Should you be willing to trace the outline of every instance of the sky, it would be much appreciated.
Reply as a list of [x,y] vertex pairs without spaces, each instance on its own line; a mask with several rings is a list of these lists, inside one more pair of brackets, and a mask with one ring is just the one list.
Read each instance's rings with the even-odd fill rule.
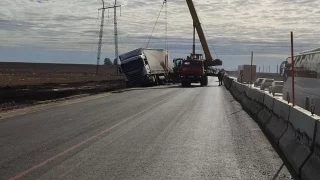
[[[250,64],[250,53],[254,50],[254,63],[261,67],[271,67],[271,71],[276,72],[276,66],[286,59],[290,54],[290,32],[294,31],[294,49],[295,53],[320,47],[319,43],[320,35],[320,0],[193,0],[203,27],[213,57],[221,59],[224,63],[223,67],[227,69],[235,69],[240,64]],[[38,62],[96,64],[97,52],[101,13],[97,11],[102,5],[101,0],[0,0],[0,62]],[[162,4],[163,0],[118,0],[118,4],[122,4],[121,11],[117,10],[118,18],[119,52],[121,54],[140,47],[146,47],[147,43],[152,31]],[[185,0],[167,0],[167,21],[165,20],[165,7],[161,13],[148,48],[165,48],[166,26],[167,22],[167,39],[170,58],[185,57],[192,52],[192,19]],[[107,58],[114,59],[114,42],[113,9],[106,13],[101,59]],[[105,0],[106,7],[114,5],[114,0]],[[200,43],[197,39],[197,53],[203,53]]]

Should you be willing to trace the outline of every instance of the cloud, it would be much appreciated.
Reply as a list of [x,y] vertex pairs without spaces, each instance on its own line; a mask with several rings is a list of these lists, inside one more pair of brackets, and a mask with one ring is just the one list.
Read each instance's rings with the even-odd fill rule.
[[[214,0],[198,0],[194,2],[205,31],[211,49],[213,49],[212,44],[217,53],[225,55],[231,54],[238,55],[245,54],[253,50],[258,53],[287,54],[290,40],[289,32],[294,30],[295,36],[296,50],[300,51],[319,47],[320,29],[318,18],[320,20],[319,0],[230,0],[226,1]],[[0,41],[1,46],[44,47],[48,49],[76,51],[92,51],[93,45],[97,46],[100,21],[98,17],[98,10],[101,6],[101,0],[0,0],[0,33],[2,37]],[[132,0],[128,1],[120,0],[117,2],[122,5],[122,15],[118,10],[120,52],[124,52],[134,48],[146,46],[163,0]],[[192,34],[192,20],[185,0],[168,1],[168,35],[169,49],[180,54],[191,52]],[[113,11],[106,11],[103,51],[113,51]],[[151,42],[152,47],[164,47],[165,27],[165,14],[162,12]],[[106,6],[113,5],[114,1],[106,0]],[[201,52],[201,47],[198,42],[197,47]]]

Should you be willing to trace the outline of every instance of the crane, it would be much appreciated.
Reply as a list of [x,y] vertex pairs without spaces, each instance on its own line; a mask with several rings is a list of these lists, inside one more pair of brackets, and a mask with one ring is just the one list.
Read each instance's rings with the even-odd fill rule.
[[[213,59],[208,46],[201,24],[197,13],[193,2],[192,0],[186,0],[189,10],[193,20],[194,32],[194,39],[195,37],[195,30],[196,28],[197,32],[199,38],[206,58],[204,62],[206,70],[208,67],[209,66],[217,66],[222,65],[222,61],[218,59]],[[195,45],[193,45],[193,56],[195,56]]]

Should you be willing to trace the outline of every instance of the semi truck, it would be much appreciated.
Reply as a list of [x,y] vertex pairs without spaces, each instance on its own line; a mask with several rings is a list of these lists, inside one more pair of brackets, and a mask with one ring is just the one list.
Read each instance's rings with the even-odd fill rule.
[[164,49],[156,49],[140,48],[121,55],[119,57],[121,65],[120,68],[121,71],[124,75],[128,86],[148,86],[157,85],[167,81],[169,81],[169,75],[172,71],[173,63],[169,59],[168,55],[168,51]]
[[250,84],[252,80],[252,84],[255,79],[256,75],[256,65],[252,65],[252,79],[251,78],[251,65],[239,65],[238,68],[237,77],[237,81],[243,83]]

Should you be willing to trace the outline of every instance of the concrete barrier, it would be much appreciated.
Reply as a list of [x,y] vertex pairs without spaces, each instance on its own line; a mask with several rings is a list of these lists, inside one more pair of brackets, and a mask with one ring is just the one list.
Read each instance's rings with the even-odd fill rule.
[[254,95],[254,99],[261,104],[265,103],[264,102],[264,97],[266,96],[265,93],[258,90],[257,90],[253,93]]
[[230,89],[233,79],[227,76],[224,76],[224,79],[223,79],[225,87],[228,89]]
[[237,82],[235,82],[236,84],[237,89],[242,93],[246,93],[245,92],[248,88],[248,86],[241,84]]
[[289,116],[290,106],[286,103],[284,101],[278,100],[274,100],[273,108],[273,112],[277,115],[285,120],[288,120]]
[[272,111],[273,110],[274,102],[275,99],[272,97],[268,95],[265,95],[264,98],[263,105],[264,103],[265,107]]
[[290,110],[288,129],[286,131],[279,141],[279,146],[290,163],[294,169],[299,175],[300,171],[300,168],[312,152],[312,148],[314,140],[314,133],[316,122],[314,118],[306,113],[302,108],[296,107],[291,107]]
[[249,109],[253,116],[256,117],[257,117],[260,112],[263,108],[258,102],[251,100]]
[[320,123],[318,120],[317,125],[315,130],[316,134],[315,142],[313,146],[313,153],[302,168],[301,171],[301,178],[305,180],[315,180],[320,178]]
[[272,114],[268,109],[264,108],[258,113],[257,119],[259,124],[263,127],[265,127],[265,126],[272,116]]
[[233,81],[230,87],[230,91],[233,96],[235,96],[236,99],[236,95],[237,96],[239,92],[237,88],[236,87],[236,83],[234,82]]
[[279,146],[285,157],[291,165],[296,173],[300,175],[302,179],[312,180],[316,179],[320,179],[320,127],[319,116],[312,117],[310,113],[298,107],[292,107],[285,101],[276,99],[264,93],[233,81],[230,86],[230,91],[248,112],[257,117],[258,123],[262,125],[266,132],[269,136],[271,141]]
[[240,101],[242,105],[245,109],[250,111],[251,104],[252,100],[251,100],[244,94],[243,93],[242,97],[239,98],[241,98]]
[[246,91],[247,96],[251,99],[261,104],[263,104],[264,100],[264,98],[265,94],[262,92],[256,89],[249,87]]
[[254,100],[254,96],[253,96],[255,89],[249,88],[248,88],[245,93],[246,93],[246,94],[250,99]]
[[273,143],[278,144],[279,139],[281,138],[287,129],[288,123],[288,121],[286,121],[282,118],[278,117],[276,114],[272,113],[271,112],[272,116],[268,122],[266,123],[265,128],[266,131],[270,138]]

